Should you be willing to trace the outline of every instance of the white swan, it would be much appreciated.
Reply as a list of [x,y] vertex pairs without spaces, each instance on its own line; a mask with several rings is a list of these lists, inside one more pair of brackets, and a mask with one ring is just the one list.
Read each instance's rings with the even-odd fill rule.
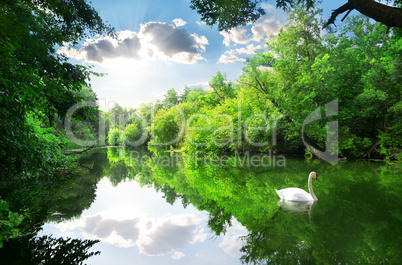
[[281,200],[288,201],[318,201],[318,200],[313,191],[312,184],[312,179],[314,178],[318,181],[319,181],[318,176],[316,172],[312,172],[309,174],[308,183],[309,193],[302,189],[293,187],[279,190],[275,190],[279,196]]

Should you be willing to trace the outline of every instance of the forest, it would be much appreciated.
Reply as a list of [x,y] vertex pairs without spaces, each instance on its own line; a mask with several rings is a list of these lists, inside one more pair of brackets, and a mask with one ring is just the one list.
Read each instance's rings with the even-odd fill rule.
[[[55,217],[49,214],[69,208],[72,217],[78,215],[91,204],[94,194],[83,190],[94,190],[103,170],[94,168],[90,173],[79,167],[79,154],[89,149],[107,146],[119,147],[108,150],[109,160],[117,164],[121,160],[115,152],[124,152],[134,146],[155,156],[168,152],[179,152],[186,156],[201,154],[206,156],[243,154],[248,152],[263,154],[273,151],[280,154],[311,158],[315,155],[304,145],[303,138],[316,150],[326,150],[329,122],[338,121],[337,145],[329,148],[341,159],[374,159],[398,164],[402,159],[402,32],[397,28],[390,28],[363,15],[351,16],[336,27],[328,26],[324,29],[319,10],[300,7],[289,9],[289,22],[278,33],[265,39],[265,48],[247,59],[240,76],[235,80],[227,80],[225,73],[217,72],[209,81],[209,88],[184,89],[178,94],[179,88],[168,88],[163,100],[129,109],[116,105],[107,112],[99,111],[96,94],[90,84],[90,76],[103,76],[88,66],[70,63],[66,57],[55,51],[63,44],[74,46],[89,36],[98,35],[113,35],[113,28],[105,23],[91,6],[82,0],[65,1],[66,9],[60,8],[55,1],[40,0],[36,1],[21,0],[17,1],[5,1],[0,4],[0,166],[0,248],[11,239],[26,235],[31,245],[35,243],[45,247],[52,244],[69,244],[76,247],[78,242],[48,239],[31,239],[39,230],[38,226]],[[218,234],[224,230],[222,223],[229,222],[231,217],[214,204],[213,199],[205,199],[207,206],[211,211],[210,225]],[[335,100],[339,103],[337,115],[317,120],[304,126],[305,118],[317,109],[324,115],[326,104]],[[203,173],[189,168],[190,181],[197,182]],[[172,186],[184,190],[189,188],[175,177]],[[156,170],[154,182],[158,185],[158,178],[170,178],[165,171],[160,176]],[[82,241],[82,252],[96,242]],[[202,198],[197,194],[190,198],[197,205]],[[158,188],[169,194],[169,187],[159,184]],[[69,110],[78,103],[79,107],[74,113]],[[152,183],[150,179],[142,179],[144,185]],[[210,196],[219,196],[206,190],[201,190]],[[237,216],[247,218],[247,213],[241,212]],[[253,227],[256,220],[245,220]],[[246,180],[232,179],[236,183],[242,183]],[[83,191],[85,198],[78,196],[78,191]],[[96,254],[77,253],[85,257]],[[23,193],[25,200],[17,200]],[[48,209],[48,204],[55,205],[53,209]]]
[[290,21],[277,36],[272,36],[266,40],[267,51],[258,52],[246,62],[241,75],[237,80],[227,80],[224,73],[219,72],[210,79],[208,91],[201,88],[189,90],[186,86],[180,94],[173,88],[167,91],[163,100],[155,103],[142,104],[138,109],[125,109],[118,105],[105,114],[108,144],[124,147],[146,145],[151,151],[179,150],[189,154],[202,152],[209,155],[239,152],[267,152],[271,150],[285,154],[312,155],[301,141],[303,122],[309,114],[319,107],[323,112],[326,103],[338,99],[339,114],[334,118],[330,117],[308,124],[304,129],[304,137],[318,150],[325,150],[328,121],[335,119],[339,122],[338,147],[339,157],[351,159],[378,159],[401,160],[402,123],[401,114],[402,110],[401,95],[402,74],[401,61],[401,40],[398,34],[386,34],[387,28],[380,24],[372,24],[368,18],[361,16],[349,17],[340,28],[322,31],[322,24],[317,17],[319,13],[315,11],[296,10],[289,14]]

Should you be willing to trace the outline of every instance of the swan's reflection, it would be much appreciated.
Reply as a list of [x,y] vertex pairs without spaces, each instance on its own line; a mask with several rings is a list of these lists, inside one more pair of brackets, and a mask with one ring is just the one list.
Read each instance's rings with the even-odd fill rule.
[[317,203],[317,201],[287,201],[281,200],[276,204],[279,206],[283,209],[290,212],[295,213],[299,213],[301,214],[308,213],[311,218],[315,206]]

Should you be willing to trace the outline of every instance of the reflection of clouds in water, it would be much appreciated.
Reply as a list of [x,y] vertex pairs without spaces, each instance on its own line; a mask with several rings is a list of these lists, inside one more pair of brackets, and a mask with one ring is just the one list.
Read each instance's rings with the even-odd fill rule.
[[107,217],[103,214],[96,214],[98,215],[86,216],[78,220],[74,220],[57,224],[55,226],[64,231],[78,228],[85,237],[93,239],[99,239],[104,242],[121,247],[128,247],[137,246],[142,254],[150,256],[155,256],[171,254],[173,259],[179,259],[184,258],[185,254],[177,250],[185,247],[186,245],[204,241],[207,237],[204,232],[204,228],[200,226],[200,220],[193,215],[187,214],[161,219],[155,219],[144,217],[129,218],[120,220],[115,219],[112,217]]
[[236,235],[230,236],[227,234],[223,236],[223,240],[219,245],[223,250],[224,252],[232,257],[238,258],[241,257],[240,248],[241,250],[242,245],[242,241],[240,237],[240,236],[244,236],[242,234],[238,234]]
[[238,221],[233,218],[232,221],[233,226],[227,230],[227,233],[223,236],[222,237],[222,241],[219,245],[219,247],[223,249],[224,252],[232,257],[236,258],[240,258],[242,255],[240,251],[240,250],[243,245],[241,238],[242,236],[246,236],[248,234],[246,228],[239,223]]
[[203,234],[203,230],[197,229],[200,220],[190,215],[185,215],[178,218],[173,218],[166,221],[157,226],[152,232],[147,235],[145,241],[139,244],[140,251],[144,254],[153,256],[156,255],[161,255],[171,253],[178,248],[184,248],[186,245],[204,241],[207,235]]
[[137,224],[140,222],[140,218],[131,219],[123,220],[116,220],[102,217],[101,215],[97,215],[93,216],[84,217],[83,224],[80,229],[87,234],[95,237],[105,241],[112,244],[117,244],[120,246],[126,246],[135,245],[135,242],[139,239],[140,230]]

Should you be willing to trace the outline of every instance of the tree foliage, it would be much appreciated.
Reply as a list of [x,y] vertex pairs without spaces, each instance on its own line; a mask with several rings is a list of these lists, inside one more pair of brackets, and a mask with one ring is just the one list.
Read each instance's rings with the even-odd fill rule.
[[150,145],[163,139],[166,148],[181,149],[190,153],[201,151],[211,155],[236,151],[264,151],[273,150],[286,153],[304,153],[305,147],[302,138],[319,150],[325,150],[327,142],[327,123],[330,119],[321,119],[304,127],[305,118],[316,109],[324,110],[325,105],[335,99],[339,100],[339,111],[336,119],[339,123],[338,140],[339,156],[352,158],[373,157],[393,159],[401,159],[401,124],[400,120],[401,84],[401,42],[397,34],[386,35],[382,33],[387,29],[384,25],[371,23],[368,18],[360,16],[348,18],[340,29],[325,33],[321,31],[323,22],[318,20],[319,11],[299,9],[290,13],[288,24],[282,28],[277,36],[272,36],[266,40],[267,51],[258,53],[253,57],[248,59],[242,74],[236,82],[228,82],[223,74],[219,72],[209,81],[210,89],[204,92],[197,90],[190,91],[186,97],[188,103],[193,102],[193,108],[189,112],[184,102],[157,111],[150,136],[155,140]]
[[[127,176],[143,185],[150,186],[163,193],[167,202],[171,204],[179,200],[186,206],[190,203],[199,210],[208,210],[208,227],[217,235],[224,235],[234,219],[241,223],[247,230],[246,234],[236,239],[242,242],[241,261],[247,264],[273,263],[278,264],[292,264],[296,261],[302,264],[361,263],[383,263],[398,264],[400,257],[400,226],[402,222],[400,198],[401,183],[400,174],[400,164],[388,165],[381,163],[370,163],[370,168],[363,161],[352,161],[334,166],[322,161],[305,161],[301,159],[287,159],[286,168],[270,165],[251,167],[230,156],[225,162],[214,163],[213,159],[175,154],[152,155],[146,152],[138,152],[137,163],[130,163],[127,152],[124,156],[116,157],[120,162],[121,181]],[[289,187],[305,187],[306,178],[300,178],[300,172],[308,172],[317,169],[325,177],[313,188],[320,200],[317,204],[281,203],[274,189]],[[166,158],[174,163],[165,163]],[[363,196],[368,193],[374,196]]]
[[[83,107],[69,118],[76,136],[83,140],[94,139],[97,134],[97,122],[96,95],[89,86],[90,74],[100,75],[91,71],[91,67],[86,67],[69,63],[66,57],[56,52],[57,47],[68,45],[72,46],[91,35],[98,34],[112,34],[112,29],[104,23],[97,12],[84,0],[59,1],[43,0],[31,1],[27,0],[5,1],[0,2],[0,155],[0,184],[1,194],[7,202],[2,201],[2,205],[9,205],[9,209],[1,209],[8,212],[8,221],[1,217],[0,229],[5,232],[1,240],[11,238],[16,235],[26,235],[33,231],[25,228],[31,225],[40,225],[43,221],[44,204],[51,198],[63,200],[50,193],[54,190],[52,179],[64,178],[53,174],[74,166],[71,159],[64,155],[63,150],[74,146],[68,139],[63,125],[67,113],[74,104],[84,102],[91,102],[92,107]],[[16,202],[13,198],[21,193],[26,194]],[[23,216],[23,223],[19,222],[20,218],[16,214]],[[64,204],[69,196],[65,195]],[[63,203],[58,204],[62,209]]]
[[260,16],[266,14],[263,8],[257,6],[260,2],[260,0],[246,1],[221,1],[199,0],[192,0],[190,8],[197,10],[197,13],[201,15],[201,20],[207,23],[207,25],[213,25],[218,24],[219,30],[228,30],[231,28],[241,25],[246,25],[247,23],[256,21]]
[[[19,0],[17,1],[2,1],[0,5],[0,70],[0,128],[1,132],[0,141],[1,150],[0,157],[2,171],[0,180],[11,176],[15,177],[21,174],[36,174],[37,170],[52,169],[62,146],[57,146],[57,141],[50,146],[50,140],[45,144],[41,139],[45,140],[49,135],[42,134],[43,138],[37,136],[35,127],[54,127],[54,122],[56,118],[62,122],[69,108],[73,105],[86,99],[86,94],[80,92],[84,86],[90,86],[87,82],[91,73],[90,68],[72,64],[67,62],[67,58],[56,52],[56,48],[65,44],[75,45],[90,34],[110,34],[112,29],[103,22],[96,11],[84,0],[77,0],[61,2],[44,0],[34,1]],[[76,118],[86,119],[88,112],[77,113]],[[35,126],[29,119],[34,120]]]
[[177,93],[175,90],[176,89],[171,88],[173,89],[168,90],[166,96],[165,94],[164,104],[168,107],[178,104],[179,100]]

